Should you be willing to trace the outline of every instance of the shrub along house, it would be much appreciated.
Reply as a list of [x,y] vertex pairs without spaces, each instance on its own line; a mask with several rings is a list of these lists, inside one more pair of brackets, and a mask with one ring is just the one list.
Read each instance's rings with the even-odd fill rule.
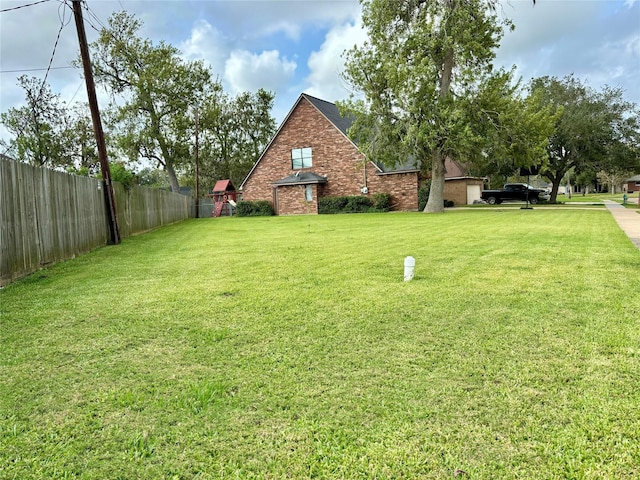
[[267,200],[272,204],[277,215],[318,213],[318,198],[386,193],[391,195],[392,210],[416,210],[418,206],[419,168],[403,167],[396,169],[388,169],[368,160],[346,134],[353,120],[341,116],[335,104],[302,93],[269,144],[240,186],[243,201]]

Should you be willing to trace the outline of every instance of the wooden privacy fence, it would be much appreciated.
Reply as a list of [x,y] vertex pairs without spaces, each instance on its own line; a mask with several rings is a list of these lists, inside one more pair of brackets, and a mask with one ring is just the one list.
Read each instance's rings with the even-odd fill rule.
[[162,190],[136,186],[127,189],[121,184],[114,182],[113,186],[119,227],[121,237],[125,238],[134,234],[147,231],[160,226],[184,220],[195,216],[195,202],[191,197]]
[[[0,286],[33,272],[44,266],[79,255],[106,244],[108,240],[108,231],[102,182],[94,178],[77,176],[29,165],[0,157]],[[189,197],[160,190],[141,187],[134,187],[127,191],[120,183],[114,182],[114,191],[121,238],[192,217],[194,213],[194,200]]]

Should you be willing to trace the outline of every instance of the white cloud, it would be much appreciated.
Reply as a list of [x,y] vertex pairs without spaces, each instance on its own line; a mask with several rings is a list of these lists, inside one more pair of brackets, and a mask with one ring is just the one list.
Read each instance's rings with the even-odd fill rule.
[[331,101],[345,99],[352,91],[341,75],[344,71],[345,65],[344,52],[356,45],[361,45],[367,38],[366,31],[362,28],[360,16],[355,21],[342,24],[335,27],[326,34],[325,40],[318,50],[311,53],[308,60],[308,65],[310,72],[307,80],[308,86],[306,93]]
[[299,41],[301,32],[301,26],[297,24],[287,21],[281,20],[276,22],[265,27],[264,31],[260,32],[260,35],[264,35],[268,36],[279,32],[283,32],[287,37],[294,41]]
[[221,74],[224,70],[225,61],[227,57],[228,43],[224,36],[208,22],[205,20],[199,20],[192,26],[190,37],[181,43],[178,47],[181,52],[183,57],[187,60],[204,60],[207,64],[211,66],[214,75]]
[[271,91],[276,91],[286,87],[287,83],[293,78],[297,66],[295,62],[281,56],[278,50],[263,51],[260,55],[244,50],[234,50],[225,63],[224,78],[228,86],[232,89],[233,93],[238,93],[244,91],[255,91],[261,88]]
[[631,56],[635,56],[637,62],[640,57],[640,34],[636,34],[629,37],[625,42],[625,46],[624,48],[627,54]]

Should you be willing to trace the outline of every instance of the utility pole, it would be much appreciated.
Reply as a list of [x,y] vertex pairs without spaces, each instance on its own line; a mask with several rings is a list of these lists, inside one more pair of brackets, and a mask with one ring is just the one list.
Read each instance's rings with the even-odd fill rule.
[[80,50],[84,73],[95,138],[97,143],[98,152],[98,156],[101,168],[102,177],[109,232],[109,244],[119,244],[121,240],[117,219],[111,176],[103,130],[96,96],[95,87],[82,13],[81,0],[72,0],[75,22],[79,40]]

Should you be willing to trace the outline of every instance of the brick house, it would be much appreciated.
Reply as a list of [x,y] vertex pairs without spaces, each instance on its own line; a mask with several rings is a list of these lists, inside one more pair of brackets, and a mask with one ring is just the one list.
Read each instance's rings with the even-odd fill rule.
[[243,201],[267,200],[272,204],[277,215],[318,213],[318,199],[327,196],[371,195],[377,193],[390,193],[393,210],[416,210],[418,206],[419,169],[414,167],[403,167],[396,169],[388,169],[369,160],[347,136],[347,131],[353,120],[341,116],[335,104],[302,93],[269,144],[240,186]]
[[623,190],[625,190],[630,193],[637,192],[635,191],[640,191],[640,175],[636,175],[632,177],[627,179],[626,179],[624,184],[623,185]]

